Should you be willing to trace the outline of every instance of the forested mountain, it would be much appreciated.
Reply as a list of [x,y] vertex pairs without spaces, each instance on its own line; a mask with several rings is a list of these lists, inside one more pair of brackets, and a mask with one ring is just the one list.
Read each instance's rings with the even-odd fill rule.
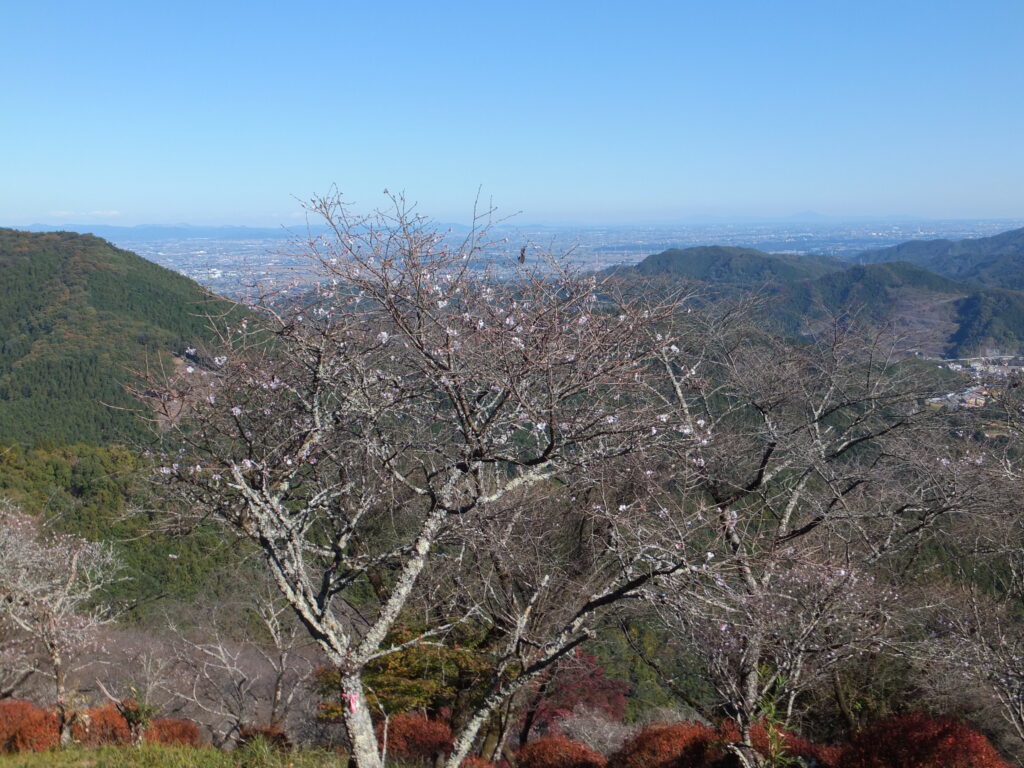
[[767,253],[756,249],[721,246],[702,246],[683,249],[672,249],[649,256],[634,268],[636,272],[644,276],[668,275],[715,283],[744,286],[773,282],[786,283],[802,279],[819,277],[842,269],[846,266],[839,260],[817,255],[801,256]]
[[0,228],[0,439],[28,443],[43,439],[59,442],[106,442],[134,439],[145,435],[141,422],[133,412],[138,403],[123,389],[133,369],[173,364],[171,355],[208,336],[208,316],[229,310],[229,303],[210,297],[197,283],[93,236],[67,232],[33,233]]
[[1016,290],[1024,290],[1024,227],[989,237],[956,241],[944,240],[912,241],[888,248],[867,251],[858,255],[855,260],[862,263],[909,262],[948,277],[981,285]]
[[[1024,344],[1024,292],[1006,289],[1000,280],[984,281],[955,278],[905,259],[853,265],[822,256],[795,256],[771,254],[751,249],[711,246],[686,249],[673,249],[650,256],[630,270],[617,270],[618,274],[688,280],[706,284],[711,295],[757,289],[766,292],[770,306],[771,321],[789,334],[802,334],[824,317],[851,313],[876,324],[891,324],[912,335],[926,354],[960,357],[994,351],[1017,353]],[[1014,234],[1024,242],[1023,230],[984,240],[1000,242],[989,249],[1011,251]],[[894,257],[925,243],[909,243],[884,251]],[[1003,256],[999,263],[1007,270],[1015,257],[1024,262],[1024,257]],[[974,275],[985,272],[978,260]]]

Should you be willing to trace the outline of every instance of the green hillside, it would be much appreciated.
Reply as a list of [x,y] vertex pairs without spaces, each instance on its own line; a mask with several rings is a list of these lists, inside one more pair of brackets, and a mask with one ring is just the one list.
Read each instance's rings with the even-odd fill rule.
[[722,246],[702,246],[683,249],[671,249],[647,257],[634,268],[635,272],[647,277],[667,275],[701,281],[742,286],[750,286],[768,283],[787,283],[802,279],[815,278],[844,268],[843,262],[822,256],[796,256],[768,253],[754,249]]
[[997,351],[1003,353],[1021,353],[1024,349],[1024,291],[985,290],[974,293],[958,301],[956,305],[958,329],[949,339],[949,351],[954,357],[989,351]]
[[197,283],[93,236],[66,232],[34,233],[0,228],[0,439],[29,443],[42,439],[65,443],[125,441],[144,437],[145,429],[131,410],[138,406],[122,386],[131,380],[131,369],[169,363],[171,354],[209,335],[207,315],[222,312],[230,305],[211,298]]
[[786,297],[779,305],[779,316],[789,330],[801,328],[816,316],[826,313],[857,313],[861,318],[878,323],[892,323],[905,332],[913,332],[925,350],[955,357],[967,356],[993,351],[1015,353],[1024,349],[1024,292],[985,288],[950,279],[910,263],[893,262],[854,266],[844,271],[789,286],[783,293]]
[[815,306],[836,310],[849,311],[855,307],[874,318],[884,319],[900,301],[912,293],[919,295],[931,294],[962,295],[970,291],[964,285],[908,263],[893,263],[856,266],[824,276],[813,281],[806,281],[790,286],[788,304],[790,309],[802,315],[813,311]]
[[1024,227],[989,237],[956,241],[944,240],[912,241],[888,248],[868,251],[857,255],[856,260],[863,263],[877,263],[899,261],[909,262],[954,279],[970,282],[978,285],[1015,290],[1024,290]]
[[[850,265],[822,256],[793,257],[743,248],[709,246],[684,249],[672,249],[650,256],[631,270],[616,269],[616,276],[640,275],[649,278],[694,280],[707,283],[712,294],[727,295],[746,290],[769,288],[770,305],[768,321],[784,332],[798,336],[823,319],[840,314],[856,314],[862,321],[891,325],[912,336],[921,350],[934,355],[966,356],[996,350],[1013,353],[1024,350],[1024,292],[1004,289],[999,279],[991,281],[1000,287],[978,284],[984,281],[956,279],[907,260]],[[1005,252],[998,264],[1008,267],[1015,237],[1024,241],[1023,231],[984,239],[990,253]],[[890,256],[924,254],[929,243],[913,242],[884,251]],[[995,270],[994,261],[986,267],[976,258],[973,275],[987,274]],[[964,253],[958,246],[953,252]]]

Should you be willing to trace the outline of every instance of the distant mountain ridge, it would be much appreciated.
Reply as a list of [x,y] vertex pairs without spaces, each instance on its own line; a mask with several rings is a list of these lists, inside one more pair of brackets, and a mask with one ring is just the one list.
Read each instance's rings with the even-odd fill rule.
[[866,251],[857,255],[854,260],[863,263],[880,263],[898,261],[908,262],[954,279],[992,287],[1024,291],[1024,227],[987,237],[954,241],[944,239],[911,241],[887,248]]
[[130,370],[162,365],[172,368],[174,353],[209,337],[208,316],[230,310],[230,303],[211,296],[195,282],[91,235],[66,232],[37,233],[0,228],[0,439],[26,443],[43,438],[59,442],[110,442],[143,437],[146,429],[132,411],[139,406],[122,385],[132,379]]
[[648,256],[635,267],[615,270],[617,274],[704,282],[716,296],[754,289],[768,292],[771,320],[788,333],[800,334],[828,315],[852,313],[877,324],[893,324],[920,341],[922,350],[935,355],[961,356],[996,351],[1011,353],[1024,352],[1024,291],[1014,289],[1024,287],[1024,228],[992,237],[961,241],[913,241],[896,247],[865,252],[853,264],[824,256],[796,256],[768,253],[754,249],[713,246],[669,250]]

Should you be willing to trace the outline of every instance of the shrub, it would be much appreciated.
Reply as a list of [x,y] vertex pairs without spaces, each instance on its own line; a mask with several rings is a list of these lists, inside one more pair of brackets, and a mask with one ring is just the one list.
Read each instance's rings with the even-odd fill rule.
[[118,712],[112,704],[107,704],[101,707],[95,707],[87,710],[72,724],[72,734],[75,741],[83,745],[93,747],[130,744],[131,740],[130,730],[127,722]]
[[884,719],[855,735],[842,751],[838,763],[839,768],[1009,768],[983,734],[968,726],[951,719],[918,714],[905,714]]
[[632,738],[617,752],[608,759],[609,768],[699,768],[721,757],[721,751],[718,746],[722,739],[714,729],[699,723],[680,723],[678,724],[649,726]]
[[[412,761],[429,761],[439,752],[449,752],[452,747],[452,733],[450,727],[444,722],[431,719],[418,712],[410,712],[390,718],[387,729],[387,751],[389,755],[397,756]],[[384,733],[384,723],[377,723],[376,730],[378,743],[383,745]]]
[[619,719],[614,719],[605,713],[588,707],[578,706],[568,716],[558,721],[557,727],[560,734],[603,755],[609,755],[621,749],[627,739],[634,735],[641,729],[637,726],[624,723]]
[[474,755],[469,755],[460,762],[460,768],[496,768],[495,764],[481,757]]
[[56,716],[53,712],[47,711],[29,702],[21,700],[0,700],[0,752],[40,752],[55,747],[58,742],[58,728]]
[[201,746],[202,741],[199,729],[194,722],[182,719],[166,718],[152,721],[144,736],[147,743],[168,746]]
[[526,743],[517,753],[517,765],[521,768],[605,768],[606,760],[602,755],[583,745],[558,736],[548,736]]

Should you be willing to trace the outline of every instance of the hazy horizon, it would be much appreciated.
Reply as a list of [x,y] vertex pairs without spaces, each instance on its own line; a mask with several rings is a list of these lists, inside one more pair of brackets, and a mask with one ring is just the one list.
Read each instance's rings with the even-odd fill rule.
[[[532,228],[557,230],[584,229],[632,230],[651,229],[693,228],[717,226],[787,226],[832,227],[847,224],[865,226],[875,224],[884,226],[933,224],[938,225],[968,224],[999,225],[1015,228],[1024,226],[1024,217],[920,217],[908,215],[864,216],[821,215],[809,216],[796,214],[788,216],[765,217],[747,216],[666,220],[632,220],[595,222],[582,220],[544,221],[526,221],[513,217],[503,220],[495,226],[498,230]],[[134,230],[234,230],[266,233],[285,232],[306,226],[305,222],[291,222],[265,225],[228,222],[195,223],[184,221],[149,221],[131,224],[109,221],[52,222],[44,221],[27,222],[0,222],[0,227],[28,230],[55,230],[67,228],[72,231],[87,231],[91,229],[108,229],[128,232]],[[469,228],[469,221],[441,221],[431,218],[437,226]],[[311,217],[309,225],[315,227],[316,221]]]

